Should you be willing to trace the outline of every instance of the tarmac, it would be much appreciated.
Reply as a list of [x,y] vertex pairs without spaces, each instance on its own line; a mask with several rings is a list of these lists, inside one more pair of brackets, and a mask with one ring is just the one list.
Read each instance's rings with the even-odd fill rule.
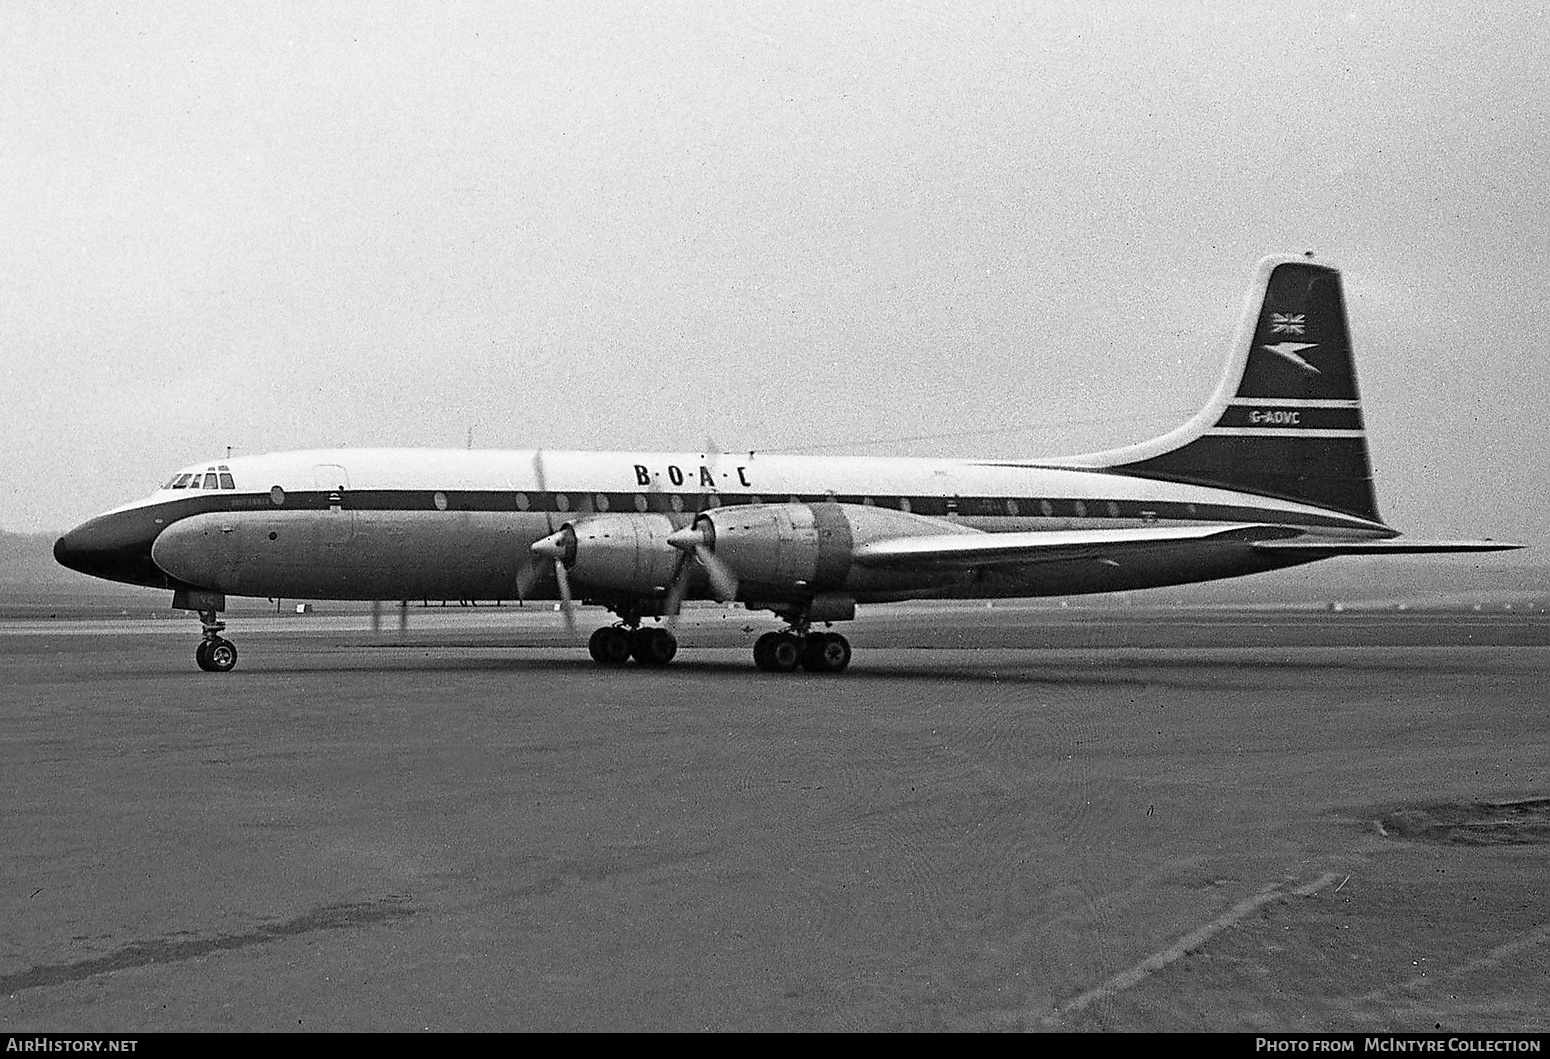
[[0,1028],[8,1032],[208,1030],[954,1030],[1545,1031],[1550,1015],[1550,617],[1522,614],[1019,608],[889,607],[848,627],[856,658],[843,676],[755,671],[748,647],[771,623],[741,611],[690,611],[680,628],[681,656],[668,670],[599,669],[552,612],[412,610],[409,630],[369,631],[365,615],[241,615],[227,629],[242,655],[232,674],[201,674],[192,661],[198,623],[127,617],[0,621]]

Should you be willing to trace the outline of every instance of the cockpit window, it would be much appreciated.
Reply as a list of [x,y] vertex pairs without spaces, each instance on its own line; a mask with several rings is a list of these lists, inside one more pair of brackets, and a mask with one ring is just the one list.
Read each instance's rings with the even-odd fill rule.
[[160,488],[167,490],[178,489],[211,489],[232,490],[236,488],[234,477],[226,465],[208,468],[206,472],[185,472],[177,474]]

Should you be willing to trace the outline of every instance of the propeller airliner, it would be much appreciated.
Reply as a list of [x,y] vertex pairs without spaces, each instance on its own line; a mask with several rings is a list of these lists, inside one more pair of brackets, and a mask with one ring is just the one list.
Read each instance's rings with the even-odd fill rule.
[[229,671],[238,657],[220,619],[228,595],[315,600],[556,600],[573,628],[574,601],[602,605],[619,619],[591,634],[589,652],[600,665],[666,666],[678,652],[672,624],[685,600],[712,599],[775,613],[787,627],[758,638],[752,655],[762,671],[839,672],[851,662],[849,641],[823,626],[853,618],[858,605],[915,599],[978,599],[1102,593],[1242,576],[1344,555],[1495,551],[1518,546],[1486,540],[1407,541],[1378,515],[1339,271],[1301,256],[1274,256],[1258,263],[1220,385],[1200,413],[1170,433],[1140,444],[1091,454],[1023,460],[829,457],[764,454],[366,449],[297,451],[205,461],[181,469],[152,494],[89,520],[58,539],[54,557],[67,568],[110,580],[171,590],[174,607],[198,613],[203,631],[194,657],[204,671]]

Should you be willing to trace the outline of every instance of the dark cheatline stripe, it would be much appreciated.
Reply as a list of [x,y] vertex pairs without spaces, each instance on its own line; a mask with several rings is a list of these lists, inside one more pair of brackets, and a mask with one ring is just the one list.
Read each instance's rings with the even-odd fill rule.
[[[468,512],[551,514],[561,521],[601,513],[633,514],[641,511],[669,514],[692,514],[701,510],[757,503],[835,503],[879,506],[932,517],[1102,519],[1176,521],[1271,522],[1328,527],[1349,527],[1351,522],[1338,516],[1292,515],[1249,506],[1154,501],[1114,498],[1080,499],[1066,497],[938,496],[883,494],[705,494],[697,492],[595,492],[476,490],[398,490],[304,491],[287,491],[283,505],[274,505],[268,494],[211,494],[174,500],[150,510],[169,522],[210,511],[270,512],[320,510],[420,512],[450,515]],[[1269,473],[1262,478],[1267,488],[1280,481]],[[1229,446],[1247,439],[1216,438]],[[436,504],[438,491],[446,499],[445,509]],[[1160,479],[1203,484],[1156,475]]]
[[1327,508],[1373,522],[1381,522],[1375,504],[1366,440],[1362,437],[1285,437],[1207,435],[1180,449],[1124,468],[1123,473],[1179,483],[1221,487],[1224,480],[1242,491]]

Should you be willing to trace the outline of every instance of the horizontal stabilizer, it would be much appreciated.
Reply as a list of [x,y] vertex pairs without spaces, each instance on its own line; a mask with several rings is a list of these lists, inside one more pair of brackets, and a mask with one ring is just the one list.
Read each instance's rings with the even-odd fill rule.
[[1256,542],[1253,546],[1257,551],[1305,556],[1310,559],[1344,555],[1367,555],[1488,552],[1519,549],[1525,545],[1490,540],[1438,541],[1387,539],[1354,541],[1276,540]]
[[909,566],[968,567],[1002,564],[1018,564],[1088,558],[1099,559],[1165,548],[1179,543],[1208,541],[1226,543],[1254,544],[1298,534],[1298,530],[1264,524],[1233,524],[1224,526],[1148,527],[1128,529],[977,533],[890,538],[861,545],[855,551],[853,563],[869,567]]

